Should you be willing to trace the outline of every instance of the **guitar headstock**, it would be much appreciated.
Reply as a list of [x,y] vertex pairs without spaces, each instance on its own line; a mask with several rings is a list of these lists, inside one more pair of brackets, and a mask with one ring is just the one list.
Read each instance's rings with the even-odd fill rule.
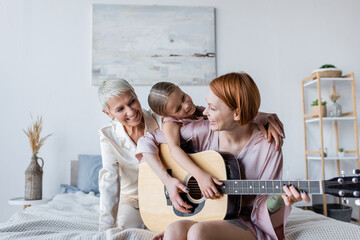
[[360,172],[360,170],[356,169],[355,171],[354,169],[354,174],[358,174],[355,176],[343,176],[337,177],[327,180],[324,181],[325,194],[329,194],[337,197],[356,198],[360,198],[360,178],[358,175]]

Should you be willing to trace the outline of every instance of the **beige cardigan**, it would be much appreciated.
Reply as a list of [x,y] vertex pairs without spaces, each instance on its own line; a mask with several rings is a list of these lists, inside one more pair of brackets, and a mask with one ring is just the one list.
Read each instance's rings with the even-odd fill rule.
[[[116,227],[116,221],[118,213],[118,208],[120,203],[124,203],[129,204],[138,209],[138,176],[139,162],[135,156],[136,146],[134,143],[125,131],[122,125],[117,121],[116,119],[99,130],[103,167],[99,173],[100,208],[100,217],[99,221],[100,225],[99,230],[103,231],[110,228]],[[155,131],[160,129],[162,118],[155,113],[143,109],[143,114],[145,122],[145,133]]]

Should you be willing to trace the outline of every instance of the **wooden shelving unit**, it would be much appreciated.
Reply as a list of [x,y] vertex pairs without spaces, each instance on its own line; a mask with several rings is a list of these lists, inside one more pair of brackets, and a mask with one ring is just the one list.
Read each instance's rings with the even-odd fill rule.
[[[359,150],[358,133],[357,118],[356,105],[355,86],[354,73],[349,74],[340,78],[321,78],[319,71],[307,77],[302,80],[303,117],[304,128],[305,154],[306,178],[309,179],[309,174],[308,170],[309,166],[309,160],[317,160],[321,161],[322,175],[322,179],[325,180],[325,162],[330,161],[336,161],[337,165],[337,173],[340,177],[340,162],[344,160],[356,160],[356,169],[360,169],[359,156]],[[321,103],[321,89],[322,85],[327,88],[331,87],[334,94],[336,91],[335,87],[337,82],[343,82],[351,84],[353,105],[353,111],[351,112],[343,113],[341,117],[322,117],[320,113],[321,104],[319,104],[317,113],[306,113],[305,90],[310,87],[314,87],[317,88],[317,98],[319,103]],[[355,140],[355,149],[353,150],[344,151],[346,155],[343,157],[338,156],[339,143],[338,126],[338,122],[346,122],[350,123],[353,122],[354,126]],[[336,142],[336,156],[325,157],[324,152],[323,124],[327,122],[334,122],[334,126]],[[319,124],[320,144],[320,151],[309,151],[307,145],[306,129],[309,124]],[[327,202],[326,195],[323,195],[323,200],[324,214],[327,215]],[[352,219],[360,223],[358,219]],[[360,219],[360,208],[359,210],[359,217]]]

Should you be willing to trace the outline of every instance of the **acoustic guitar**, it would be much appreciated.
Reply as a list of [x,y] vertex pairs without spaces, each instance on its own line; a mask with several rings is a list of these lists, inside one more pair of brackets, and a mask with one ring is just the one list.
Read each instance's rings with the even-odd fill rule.
[[204,198],[194,177],[190,176],[185,170],[181,168],[171,156],[167,144],[161,144],[159,155],[163,163],[169,174],[178,179],[190,190],[189,193],[179,193],[183,200],[192,206],[191,213],[183,213],[173,208],[167,190],[156,174],[155,174],[145,161],[141,163],[139,169],[139,182],[138,180],[140,214],[147,228],[156,233],[162,232],[169,224],[175,221],[187,219],[199,222],[207,220],[219,220],[236,217],[240,214],[241,206],[241,195],[256,195],[260,194],[265,195],[284,194],[282,186],[292,184],[299,190],[303,190],[309,194],[328,194],[339,197],[355,198],[359,198],[360,191],[359,176],[337,177],[327,180],[286,181],[280,180],[241,180],[239,163],[232,154],[213,151],[206,151],[193,154],[189,154],[189,157],[201,168],[224,183],[217,188],[224,194],[220,199],[212,200]]

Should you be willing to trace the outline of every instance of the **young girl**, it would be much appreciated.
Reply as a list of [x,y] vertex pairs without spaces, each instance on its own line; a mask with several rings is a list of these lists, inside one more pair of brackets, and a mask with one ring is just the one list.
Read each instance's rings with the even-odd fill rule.
[[[185,93],[175,84],[168,82],[159,82],[153,86],[148,97],[148,102],[151,109],[156,113],[164,117],[163,130],[164,135],[172,156],[178,163],[183,168],[197,180],[202,194],[205,198],[215,199],[219,198],[221,194],[216,187],[215,184],[222,185],[220,181],[198,167],[194,168],[192,160],[187,155],[181,148],[180,128],[185,125],[193,121],[199,121],[207,118],[202,113],[206,108],[199,106],[195,106],[190,96]],[[272,126],[270,121],[269,131],[266,133],[270,142],[272,135],[278,144],[282,144],[282,140],[277,133],[282,135],[282,131],[275,132],[276,126],[281,128],[282,124]],[[267,118],[269,114],[260,114],[257,118]],[[258,128],[263,128],[262,122],[260,122]],[[182,212],[189,212],[189,210],[182,208]]]

